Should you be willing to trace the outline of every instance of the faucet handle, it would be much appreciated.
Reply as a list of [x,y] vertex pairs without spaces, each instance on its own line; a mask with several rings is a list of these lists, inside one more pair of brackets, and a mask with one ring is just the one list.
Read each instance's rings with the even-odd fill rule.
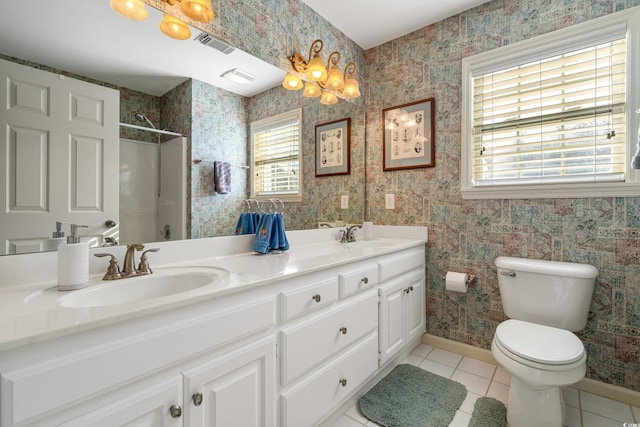
[[121,278],[121,272],[117,260],[115,256],[109,253],[97,253],[93,256],[100,257],[104,257],[109,256],[111,257],[107,271],[103,277],[103,280],[113,280]]
[[137,274],[142,275],[150,274],[154,272],[150,268],[146,254],[148,252],[156,252],[160,250],[160,248],[154,248],[146,250],[142,253],[138,267],[137,272]]

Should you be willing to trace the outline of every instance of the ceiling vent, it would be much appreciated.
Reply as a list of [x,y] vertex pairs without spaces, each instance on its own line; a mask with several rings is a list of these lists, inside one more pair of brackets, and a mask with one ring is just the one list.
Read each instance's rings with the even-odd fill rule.
[[197,41],[204,45],[208,46],[214,49],[219,51],[224,54],[227,55],[234,51],[235,48],[219,40],[204,32],[203,31],[200,35],[195,38],[195,41]]

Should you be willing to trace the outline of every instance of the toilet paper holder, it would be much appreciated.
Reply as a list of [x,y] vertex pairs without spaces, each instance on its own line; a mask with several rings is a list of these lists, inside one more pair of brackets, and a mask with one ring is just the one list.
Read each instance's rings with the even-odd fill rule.
[[[469,274],[466,283],[467,286],[474,284],[477,282],[477,278],[475,275],[471,274]],[[442,276],[443,281],[446,281],[446,276],[447,272],[445,272]]]

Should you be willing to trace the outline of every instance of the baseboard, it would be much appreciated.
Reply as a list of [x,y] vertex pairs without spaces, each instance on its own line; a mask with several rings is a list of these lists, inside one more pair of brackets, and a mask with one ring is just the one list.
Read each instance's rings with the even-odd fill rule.
[[[640,401],[640,392],[606,383],[588,378],[584,378],[579,382],[571,386],[573,388],[607,398],[631,405],[637,406]],[[467,344],[428,334],[424,334],[421,339],[422,343],[429,345],[489,363],[498,365],[490,350],[478,348]]]

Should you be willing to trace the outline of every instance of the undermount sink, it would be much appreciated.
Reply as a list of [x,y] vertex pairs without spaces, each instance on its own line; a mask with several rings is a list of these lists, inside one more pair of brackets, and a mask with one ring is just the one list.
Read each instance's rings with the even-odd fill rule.
[[219,283],[228,276],[227,270],[211,267],[175,267],[154,270],[154,274],[110,281],[100,281],[80,290],[67,292],[57,299],[57,305],[64,307],[96,307],[117,305],[148,301],[164,297],[175,296]]

